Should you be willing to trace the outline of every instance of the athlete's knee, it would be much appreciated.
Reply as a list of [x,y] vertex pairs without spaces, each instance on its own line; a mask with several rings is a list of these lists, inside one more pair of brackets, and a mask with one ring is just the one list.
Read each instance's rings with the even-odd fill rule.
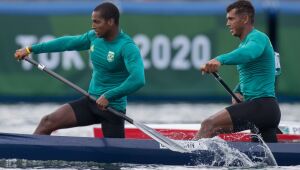
[[219,124],[213,119],[211,118],[207,118],[209,119],[204,120],[202,124],[200,125],[203,126],[203,130],[204,128],[207,132],[207,134],[209,137],[213,137],[219,135],[221,133],[226,133],[228,130],[224,127]]
[[211,128],[213,125],[213,120],[209,118],[205,119],[202,123],[201,126],[207,128]]
[[201,131],[205,132],[206,136],[209,137],[214,137],[212,136],[213,132],[214,128],[215,130],[215,125],[213,120],[209,118],[205,119],[201,124]]
[[48,115],[44,116],[43,116],[41,120],[42,125],[43,124],[47,124],[51,122],[51,117]]
[[50,115],[47,115],[42,118],[40,122],[40,125],[45,128],[47,129],[51,129],[55,127],[55,122],[57,122],[57,120],[55,120],[54,115],[53,117],[50,113]]
[[34,134],[43,135],[50,135],[55,129],[53,125],[54,120],[53,119],[51,115],[47,115],[45,116],[41,119],[39,124],[36,129],[35,128]]

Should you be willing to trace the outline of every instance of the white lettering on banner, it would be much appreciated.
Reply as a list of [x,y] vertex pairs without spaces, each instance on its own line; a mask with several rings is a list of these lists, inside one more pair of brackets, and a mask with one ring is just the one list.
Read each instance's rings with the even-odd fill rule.
[[[52,69],[56,69],[61,65],[63,69],[64,70],[69,70],[73,68],[73,67],[78,70],[83,70],[85,67],[84,61],[81,57],[80,53],[76,51],[65,51],[67,52],[44,53],[38,54],[37,57],[38,62],[42,63],[43,64],[48,68],[54,70]],[[33,44],[45,42],[49,41],[54,39],[55,37],[51,35],[45,35],[38,39],[38,37],[34,35],[17,35],[16,38],[16,43],[23,48],[27,46],[31,46]],[[22,67],[24,70],[28,70],[32,69],[32,65],[28,62],[22,61]],[[33,57],[31,53],[29,57]]]
[[152,51],[152,59],[153,65],[155,68],[160,70],[167,69],[171,59],[171,47],[170,42],[168,37],[164,35],[158,35],[153,38]]
[[69,70],[73,67],[72,66],[76,67],[74,68],[78,70],[83,70],[85,68],[85,64],[82,59],[80,55],[81,54],[76,51],[66,51],[62,53],[63,58],[62,61],[62,66],[64,70]]
[[40,53],[42,54],[38,54],[38,61],[43,64],[49,69],[53,70],[57,68],[58,68],[59,64],[60,64],[60,60],[59,53]]
[[[211,56],[211,43],[209,38],[205,35],[197,35],[191,39],[186,35],[178,35],[171,39],[166,35],[162,34],[155,35],[151,40],[147,34],[136,34],[133,39],[140,49],[145,69],[154,69],[163,70],[168,69],[185,71],[186,70],[194,69],[198,70],[200,66],[210,60]],[[79,52],[75,51],[69,51],[65,52],[53,53],[48,53],[40,54],[36,55],[38,61],[45,65],[48,69],[56,69],[60,67],[64,70],[69,70],[73,68],[77,70],[83,70],[87,67],[92,68],[91,62],[85,63],[81,56]],[[55,37],[51,35],[45,35],[40,38],[34,35],[16,35],[16,41],[17,45],[24,47],[29,46],[33,44],[48,41],[54,39]],[[22,62],[22,67],[24,70],[28,70],[32,69],[32,65],[27,62]]]
[[148,58],[145,57],[149,54],[151,47],[150,40],[147,36],[147,35],[142,34],[138,34],[134,36],[134,40],[135,42],[138,46],[140,50],[141,55],[143,58],[144,67],[145,69],[149,69],[151,67],[151,63]]
[[207,36],[203,35],[197,35],[191,40],[185,35],[179,35],[175,36],[171,41],[170,38],[163,34],[155,35],[152,40],[145,34],[138,34],[133,37],[135,42],[138,46],[142,55],[145,69],[149,69],[152,68],[162,70],[166,69],[181,70],[199,69],[201,65],[205,64],[211,57],[211,44],[210,40]]
[[200,67],[201,66],[210,60],[211,56],[211,45],[210,41],[208,37],[203,35],[198,35],[193,39],[192,46],[191,58],[194,68],[199,69]]
[[172,47],[176,50],[178,51],[174,56],[174,58],[172,62],[171,68],[172,68],[175,70],[186,70],[190,68],[191,68],[191,64],[188,59],[188,57],[190,50],[191,44],[189,40],[186,36],[182,35],[180,35],[175,37],[172,43]]

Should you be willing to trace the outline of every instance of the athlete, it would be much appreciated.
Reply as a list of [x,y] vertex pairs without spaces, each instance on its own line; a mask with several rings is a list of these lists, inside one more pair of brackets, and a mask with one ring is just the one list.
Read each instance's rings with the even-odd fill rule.
[[251,129],[249,130],[257,129],[265,142],[277,142],[276,132],[281,116],[280,109],[275,96],[275,71],[274,51],[268,36],[262,32],[254,28],[254,21],[255,9],[249,1],[244,0],[240,0],[230,4],[227,8],[227,25],[229,28],[232,35],[239,38],[241,41],[237,49],[225,54],[219,56],[209,61],[204,65],[201,68],[202,73],[208,73],[217,72],[221,65],[237,65],[237,69],[239,74],[239,83],[235,90],[234,90],[239,99],[243,101],[242,103],[237,103],[233,99],[233,105],[229,106],[204,120],[201,125],[201,127],[194,139],[213,137],[221,133],[231,133]]
[[16,50],[15,55],[15,59],[21,59],[27,56],[31,53],[37,54],[42,53],[57,52],[75,50],[89,50],[90,54],[90,58],[93,65],[93,72],[88,91],[90,95],[96,97],[97,101],[95,102],[86,97],[81,98],[63,105],[52,113],[42,118],[34,134],[49,135],[54,131],[58,129],[75,127],[101,123],[104,137],[115,138],[124,138],[124,120],[104,109],[109,106],[125,114],[127,102],[127,95],[134,93],[139,89],[144,86],[145,82],[143,62],[138,48],[131,38],[125,33],[120,30],[119,25],[119,10],[113,3],[106,2],[97,6],[92,13],[92,30],[81,35],[73,36],[66,36],[58,38],[48,42],[32,45],[33,46]]

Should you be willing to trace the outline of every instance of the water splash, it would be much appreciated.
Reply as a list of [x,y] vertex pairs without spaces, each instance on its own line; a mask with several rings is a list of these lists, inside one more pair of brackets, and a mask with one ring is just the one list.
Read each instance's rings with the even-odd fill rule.
[[270,149],[261,137],[261,136],[256,134],[252,134],[253,137],[257,138],[260,144],[261,144],[260,147],[265,151],[263,152],[267,155],[265,157],[267,158],[266,161],[268,165],[274,166],[278,166],[277,162],[273,154]]
[[[272,153],[268,147],[264,144],[257,144],[259,145],[249,143],[241,143],[245,146],[249,144],[249,150],[245,151],[248,153],[245,153],[232,146],[228,144],[228,142],[218,137],[208,138],[201,139],[197,141],[179,141],[181,145],[188,149],[194,153],[199,154],[199,160],[194,160],[195,164],[199,164],[201,165],[203,157],[200,155],[205,151],[211,151],[213,154],[213,159],[207,163],[211,166],[222,166],[229,167],[233,166],[250,168],[248,167],[258,167],[270,165],[273,166],[277,166],[277,164]],[[262,152],[258,154],[257,151]],[[255,148],[250,148],[255,146]]]

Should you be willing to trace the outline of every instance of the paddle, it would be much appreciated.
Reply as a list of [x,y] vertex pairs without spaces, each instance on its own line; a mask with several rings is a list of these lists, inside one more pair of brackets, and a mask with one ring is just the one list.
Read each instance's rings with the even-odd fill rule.
[[225,89],[236,101],[237,103],[241,103],[241,101],[232,91],[228,86],[219,75],[217,72],[214,72],[212,73],[215,78]]
[[[233,92],[223,80],[217,72],[212,72],[212,74],[215,78],[225,89],[236,101],[237,103],[241,103],[242,102]],[[283,133],[278,127],[277,130],[277,134],[283,134]]]
[[[180,145],[168,138],[162,135],[153,129],[147,126],[142,123],[135,121],[124,114],[110,107],[105,108],[112,113],[116,115],[134,125],[142,131],[167,148],[173,151],[182,152],[182,153],[187,152],[191,152]],[[91,99],[96,102],[96,98],[90,95],[84,90],[73,83],[64,78],[56,73],[48,69],[43,65],[28,57],[26,57],[23,59],[27,61],[30,63],[35,66],[39,69],[47,73],[51,76],[55,78],[68,85],[79,92],[85,96],[89,97]]]

